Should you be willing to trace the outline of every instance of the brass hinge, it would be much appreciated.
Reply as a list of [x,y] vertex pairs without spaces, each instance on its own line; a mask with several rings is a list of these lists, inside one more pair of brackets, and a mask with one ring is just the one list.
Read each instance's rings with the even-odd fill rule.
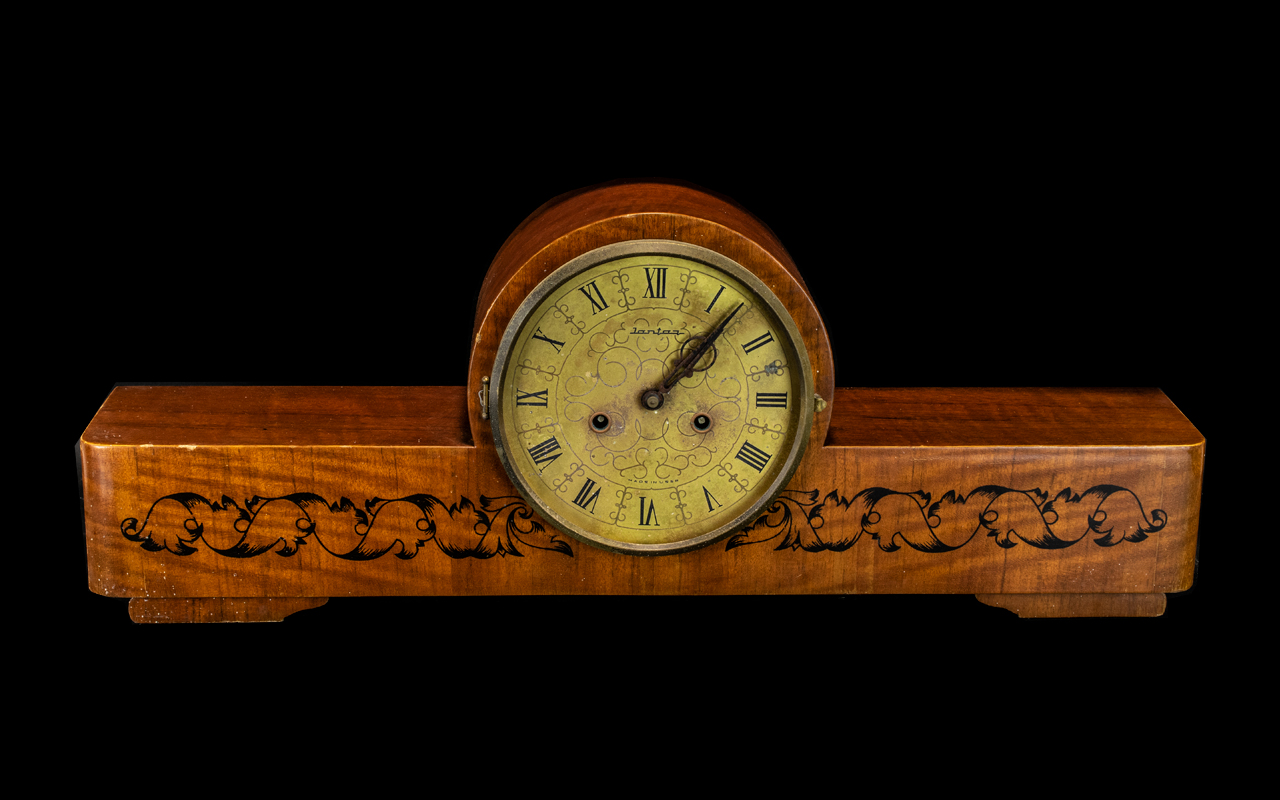
[[478,397],[481,405],[481,418],[485,420],[489,420],[489,388],[490,378],[486,376],[482,378],[482,387],[478,393]]

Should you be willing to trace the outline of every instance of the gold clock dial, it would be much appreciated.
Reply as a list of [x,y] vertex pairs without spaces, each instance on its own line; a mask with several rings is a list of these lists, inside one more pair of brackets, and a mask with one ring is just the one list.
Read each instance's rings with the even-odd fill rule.
[[501,343],[491,383],[491,413],[498,452],[518,489],[553,525],[589,543],[634,554],[674,553],[705,545],[733,532],[758,516],[789,480],[807,443],[813,412],[813,379],[803,342],[787,311],[763,283],[743,267],[712,251],[679,242],[643,240],[607,246],[576,259],[548,276],[517,311]]

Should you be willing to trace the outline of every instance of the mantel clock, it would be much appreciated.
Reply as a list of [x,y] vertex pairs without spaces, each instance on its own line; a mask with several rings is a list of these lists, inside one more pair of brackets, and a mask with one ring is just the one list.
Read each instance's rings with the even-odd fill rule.
[[690,185],[619,182],[558,196],[533,213],[507,240],[484,275],[472,335],[466,387],[117,387],[85,432],[80,443],[90,587],[102,595],[128,597],[135,621],[273,620],[321,604],[330,596],[591,594],[966,593],[1024,616],[1151,616],[1163,613],[1165,593],[1189,589],[1193,571],[1204,447],[1199,431],[1156,389],[836,389],[830,340],[799,270],[770,229],[734,203]]

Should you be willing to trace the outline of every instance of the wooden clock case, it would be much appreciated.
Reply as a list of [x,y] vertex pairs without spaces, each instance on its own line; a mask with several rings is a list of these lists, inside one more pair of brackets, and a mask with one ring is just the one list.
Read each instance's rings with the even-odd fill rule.
[[[505,242],[480,288],[466,385],[433,389],[121,389],[87,431],[82,448],[90,586],[103,595],[134,597],[130,612],[138,621],[275,618],[335,595],[587,595],[965,593],[1031,616],[1152,616],[1164,611],[1165,593],[1186,591],[1193,579],[1204,439],[1158,390],[1022,389],[837,389],[833,348],[815,297],[773,231],[730,202],[683,184],[655,183],[598,187],[553,200]],[[610,241],[649,237],[687,237],[739,260],[775,286],[805,334],[826,411],[818,416],[807,461],[771,515],[729,542],[680,556],[638,560],[535,532],[523,509],[503,503],[505,475],[483,462],[487,434],[473,395],[492,366],[492,347],[511,311],[546,268]],[[441,332],[457,322],[432,314],[420,326],[420,347],[400,347],[420,375],[455,337]],[[843,355],[856,381],[880,360],[927,359],[927,355],[869,339]],[[247,535],[273,505],[301,534],[253,539]],[[857,275],[849,274],[842,300],[827,298],[842,316],[884,299],[858,290]],[[386,511],[405,512],[395,523],[421,532],[414,543],[396,535],[375,546],[377,525],[390,525]],[[492,528],[487,543],[459,551],[448,527]],[[968,360],[978,375],[1001,355],[995,348],[948,357]],[[431,455],[405,435],[416,424],[449,452]],[[355,467],[346,458],[352,444],[384,453]],[[166,538],[154,534],[167,511],[180,528]],[[176,416],[195,406],[205,420],[184,428]],[[989,309],[974,308],[973,324],[994,326]],[[327,477],[299,485],[320,464]],[[459,483],[434,486],[445,473]],[[210,453],[219,465],[191,460]],[[239,410],[225,414],[239,391]],[[304,410],[290,421],[285,408]]]

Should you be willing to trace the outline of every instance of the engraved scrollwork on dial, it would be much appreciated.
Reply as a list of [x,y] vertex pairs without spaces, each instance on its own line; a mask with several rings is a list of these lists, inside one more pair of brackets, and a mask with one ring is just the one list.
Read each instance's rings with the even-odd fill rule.
[[624,310],[629,308],[637,302],[637,298],[632,297],[629,292],[630,276],[620,272],[616,272],[608,278],[610,282],[616,285],[617,290],[621,297],[620,304]]
[[691,271],[679,270],[677,274],[677,283],[679,287],[679,294],[674,300],[674,306],[677,311],[682,311],[693,306],[692,294],[696,291],[699,281],[696,273]]
[[630,337],[628,327],[621,324],[611,329],[598,331],[588,336],[588,345],[593,352],[604,353],[612,348],[626,345]]
[[[585,430],[577,438],[589,464],[603,471],[599,475],[617,481],[680,480],[688,469],[708,468],[722,443],[738,434],[744,399],[741,370],[734,376],[732,359],[717,368],[695,370],[692,375],[678,382],[679,404],[654,413],[637,407],[636,398],[645,388],[659,383],[688,350],[687,345],[696,339],[692,333],[693,320],[641,313],[610,321],[604,328],[587,336],[585,353],[593,356],[592,369],[565,376],[562,414],[566,424],[579,423],[601,413],[611,422],[605,430]],[[690,421],[698,415],[705,415],[708,429],[696,430]],[[714,355],[699,360],[714,364]]]
[[784,376],[787,365],[780,360],[774,360],[758,368],[754,367],[748,371],[747,375],[753,382],[758,382],[763,378],[770,376]]
[[[693,247],[707,260],[695,261],[672,255],[639,255],[591,263],[589,254],[566,266],[564,281],[538,293],[533,319],[573,318],[553,329],[545,321],[539,335],[524,323],[520,333],[503,335],[513,369],[495,366],[495,378],[510,383],[512,373],[526,381],[542,378],[556,386],[544,396],[527,382],[517,388],[527,405],[533,395],[548,402],[547,411],[507,406],[508,421],[494,427],[524,435],[525,451],[511,449],[503,462],[526,497],[546,503],[548,514],[595,543],[618,542],[627,553],[631,543],[667,552],[702,535],[728,535],[720,528],[745,518],[766,493],[778,492],[802,450],[799,419],[812,412],[794,399],[813,395],[795,384],[804,376],[777,367],[796,358],[800,335],[782,321],[780,306],[750,274],[711,252]],[[547,336],[545,332],[571,329],[577,334]],[[546,428],[548,414],[560,428]],[[672,244],[681,253],[691,246]],[[515,394],[504,389],[503,402]]]
[[554,306],[551,312],[555,317],[561,320],[568,326],[574,329],[579,336],[585,333],[588,327],[585,323],[576,319],[567,303],[561,303]]
[[540,424],[535,423],[527,425],[522,425],[518,430],[520,436],[527,440],[531,440],[536,434],[540,435],[539,442],[547,434],[554,434],[562,432],[561,425],[552,417],[549,416],[544,418]]
[[686,523],[693,519],[693,514],[689,511],[689,507],[684,501],[688,494],[684,489],[678,488],[672,491],[668,496],[671,500],[675,501],[676,514]]
[[785,432],[784,429],[780,423],[771,426],[766,422],[762,422],[753,416],[749,421],[745,423],[745,427],[748,431],[761,434],[767,437],[771,437],[776,440],[781,438]]
[[734,486],[734,491],[738,493],[744,492],[749,488],[750,484],[749,479],[742,479],[734,472],[730,463],[726,461],[717,466],[717,472],[728,479]]
[[547,366],[534,364],[533,359],[524,359],[517,367],[518,372],[522,375],[529,376],[537,376],[548,382],[554,381],[559,374],[557,367],[553,365]]
[[552,485],[556,492],[566,492],[570,487],[572,480],[576,477],[584,474],[584,465],[579,462],[568,464],[568,471],[563,473],[561,477],[553,480]]
[[626,508],[630,500],[634,498],[635,494],[629,489],[622,487],[616,491],[615,495],[618,499],[615,509],[608,517],[615,524],[621,525],[627,521],[627,517]]

